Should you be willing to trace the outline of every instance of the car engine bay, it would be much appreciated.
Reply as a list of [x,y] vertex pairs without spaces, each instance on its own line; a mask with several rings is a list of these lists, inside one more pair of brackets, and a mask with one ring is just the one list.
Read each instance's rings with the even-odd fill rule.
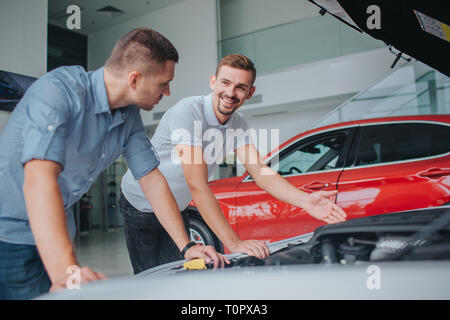
[[273,253],[267,258],[262,260],[249,256],[234,260],[229,267],[268,265],[313,264],[353,264],[357,262],[431,260],[450,260],[450,207],[441,207],[425,211],[418,210],[401,213],[386,214],[356,219],[337,224],[323,226],[316,229],[312,238],[307,243],[290,245]]
[[[263,260],[243,254],[236,254],[226,255],[231,264],[225,264],[225,269],[234,269],[261,266],[314,265],[355,265],[367,263],[391,261],[450,261],[450,205],[446,204],[444,206],[420,209],[402,212],[376,215],[348,220],[340,223],[325,225],[317,228],[314,233],[302,235],[269,244],[271,255]],[[201,268],[185,268],[182,260],[148,270],[140,274],[141,277],[158,274],[175,274],[189,272],[204,272],[198,269],[214,269],[213,263],[203,264]]]

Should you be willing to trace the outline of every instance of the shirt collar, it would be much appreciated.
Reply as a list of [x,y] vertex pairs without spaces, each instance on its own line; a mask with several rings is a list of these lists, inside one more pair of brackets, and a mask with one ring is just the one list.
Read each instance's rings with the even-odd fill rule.
[[110,108],[108,100],[107,95],[104,78],[104,67],[102,67],[93,72],[92,79],[92,85],[94,94],[94,98],[95,102],[94,107],[95,113],[101,113],[110,112]]
[[225,124],[225,125],[220,124],[214,112],[214,110],[212,102],[212,92],[208,95],[204,96],[204,112],[206,120],[209,126],[222,127],[229,129],[232,128],[232,124],[235,114],[232,115]]
[[124,108],[121,108],[117,109],[113,116],[112,121],[110,125],[109,130],[111,130],[115,127],[120,125],[120,124],[124,123],[127,117],[127,111],[128,107]]

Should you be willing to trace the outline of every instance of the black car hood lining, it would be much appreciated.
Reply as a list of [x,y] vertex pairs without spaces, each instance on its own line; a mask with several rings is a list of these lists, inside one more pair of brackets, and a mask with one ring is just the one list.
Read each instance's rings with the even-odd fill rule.
[[[449,76],[450,76],[450,43],[447,41],[429,33],[423,30],[414,11],[415,10],[445,24],[450,25],[450,16],[448,8],[448,0],[435,0],[431,1],[415,0],[336,0],[361,30],[374,38],[380,40],[402,52],[420,61]],[[380,29],[369,29],[366,22],[372,13],[367,13],[368,6],[375,5],[380,8]]]

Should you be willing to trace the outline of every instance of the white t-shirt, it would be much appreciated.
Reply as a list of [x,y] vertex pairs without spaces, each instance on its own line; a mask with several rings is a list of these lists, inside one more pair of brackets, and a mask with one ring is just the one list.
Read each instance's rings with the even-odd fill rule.
[[[219,123],[214,112],[212,102],[212,94],[205,96],[196,96],[183,99],[167,110],[161,120],[151,141],[160,159],[160,164],[158,168],[167,180],[169,187],[175,198],[180,211],[185,210],[192,198],[189,188],[185,179],[180,160],[175,149],[176,145],[202,146],[203,154],[208,170],[208,178],[212,175],[219,164],[223,162],[224,156],[232,152],[239,147],[251,143],[254,139],[247,123],[238,111],[234,112],[224,126]],[[142,191],[138,182],[128,170],[122,179],[121,188],[125,197],[136,209],[146,212],[153,211]]]

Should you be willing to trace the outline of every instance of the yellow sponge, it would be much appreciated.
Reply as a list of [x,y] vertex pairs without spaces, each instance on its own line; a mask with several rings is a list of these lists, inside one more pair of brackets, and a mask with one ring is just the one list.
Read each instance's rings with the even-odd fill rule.
[[195,259],[188,261],[183,264],[183,267],[189,270],[207,269],[204,259],[200,258],[199,259]]

